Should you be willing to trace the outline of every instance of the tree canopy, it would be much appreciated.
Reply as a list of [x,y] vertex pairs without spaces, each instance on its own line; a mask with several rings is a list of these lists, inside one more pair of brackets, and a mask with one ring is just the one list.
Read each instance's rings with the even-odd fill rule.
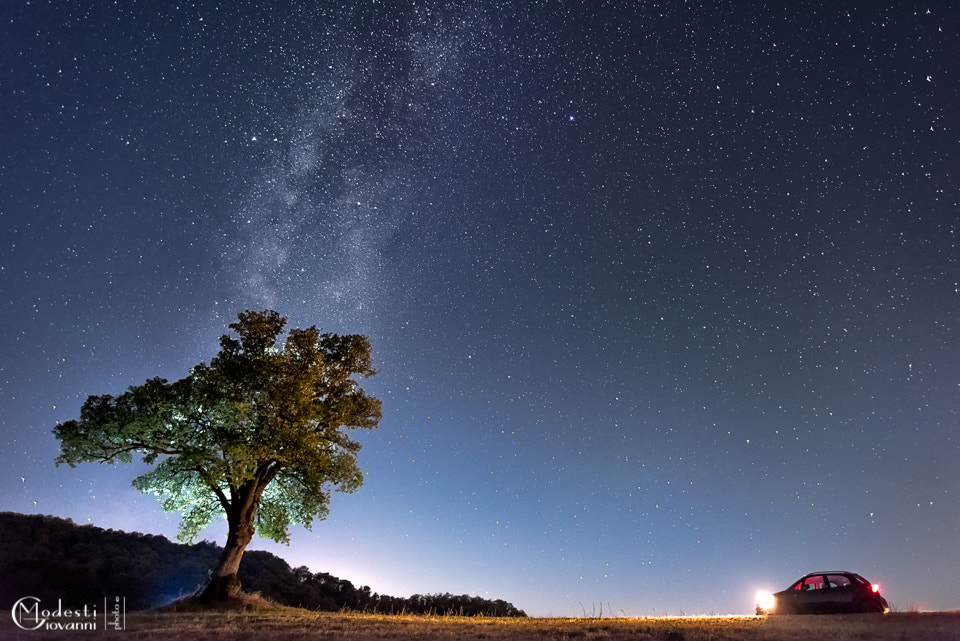
[[314,519],[323,519],[328,513],[331,489],[349,493],[361,487],[364,480],[356,458],[361,446],[344,430],[376,428],[381,416],[381,401],[366,394],[353,378],[374,376],[369,340],[364,336],[322,333],[314,327],[290,330],[282,346],[277,343],[287,321],[273,310],[260,312],[245,311],[229,326],[237,336],[222,335],[219,353],[207,364],[194,365],[188,376],[172,383],[162,378],[152,378],[118,396],[90,396],[81,407],[80,418],[57,425],[53,432],[62,445],[57,464],[131,462],[137,453],[154,468],[133,480],[135,488],[157,495],[166,511],[183,511],[178,538],[190,542],[216,515],[225,514],[229,528],[223,557],[213,579],[231,577],[234,584],[240,559],[253,534],[288,543],[290,524],[301,524],[309,529]]

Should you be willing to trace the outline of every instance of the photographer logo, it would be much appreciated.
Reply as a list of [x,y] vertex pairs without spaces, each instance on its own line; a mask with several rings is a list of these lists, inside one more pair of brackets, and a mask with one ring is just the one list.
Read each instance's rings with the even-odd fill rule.
[[80,608],[65,608],[59,598],[55,608],[45,607],[39,598],[34,596],[25,596],[14,603],[11,612],[12,619],[16,626],[25,631],[43,630],[50,631],[93,631],[112,628],[116,630],[125,630],[125,597],[104,598],[102,613],[103,628],[99,627],[97,605],[85,604]]

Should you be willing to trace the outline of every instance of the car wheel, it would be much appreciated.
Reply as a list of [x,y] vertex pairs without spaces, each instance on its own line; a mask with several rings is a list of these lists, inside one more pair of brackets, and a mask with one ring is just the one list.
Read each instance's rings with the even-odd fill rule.
[[883,613],[884,609],[880,603],[876,601],[872,600],[868,600],[861,603],[860,607],[860,611],[866,613]]
[[778,603],[775,612],[778,614],[787,615],[796,614],[796,609],[792,604],[788,603]]

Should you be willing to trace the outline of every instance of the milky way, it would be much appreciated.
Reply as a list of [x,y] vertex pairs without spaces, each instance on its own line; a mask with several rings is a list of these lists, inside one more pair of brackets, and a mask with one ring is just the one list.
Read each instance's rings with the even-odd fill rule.
[[54,514],[97,525],[173,535],[178,519],[128,486],[138,466],[54,468],[53,424],[75,417],[87,394],[116,393],[153,375],[176,379],[215,354],[217,338],[243,309],[275,308],[297,326],[370,335],[380,373],[364,385],[385,402],[380,430],[363,436],[366,485],[355,495],[335,498],[329,520],[293,534],[291,547],[254,542],[290,561],[392,594],[464,592],[508,600],[532,614],[623,613],[751,613],[756,589],[780,589],[814,568],[850,569],[880,583],[895,607],[957,608],[960,588],[949,568],[957,537],[960,284],[957,241],[960,24],[946,3],[840,9],[827,2],[764,8],[751,3],[605,3],[577,8],[560,3],[282,3],[268,10],[246,3],[82,7],[36,2],[8,8],[0,29],[5,144],[0,152],[2,446],[3,510]]

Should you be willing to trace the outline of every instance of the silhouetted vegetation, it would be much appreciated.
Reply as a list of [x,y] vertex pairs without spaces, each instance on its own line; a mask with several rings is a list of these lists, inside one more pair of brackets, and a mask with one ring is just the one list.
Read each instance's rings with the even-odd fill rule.
[[[7,608],[22,596],[31,595],[46,601],[63,600],[64,604],[96,602],[106,597],[124,596],[129,610],[155,608],[194,594],[206,584],[222,553],[221,547],[207,541],[192,545],[176,544],[162,536],[109,530],[52,516],[1,512],[0,520],[0,606]],[[508,602],[451,594],[417,595],[407,598],[376,594],[367,586],[357,587],[349,581],[322,572],[313,574],[307,567],[291,568],[284,560],[268,552],[254,550],[246,553],[238,575],[245,588],[283,605],[322,611],[354,610],[390,614],[452,614],[466,616],[522,617],[527,615]]]

